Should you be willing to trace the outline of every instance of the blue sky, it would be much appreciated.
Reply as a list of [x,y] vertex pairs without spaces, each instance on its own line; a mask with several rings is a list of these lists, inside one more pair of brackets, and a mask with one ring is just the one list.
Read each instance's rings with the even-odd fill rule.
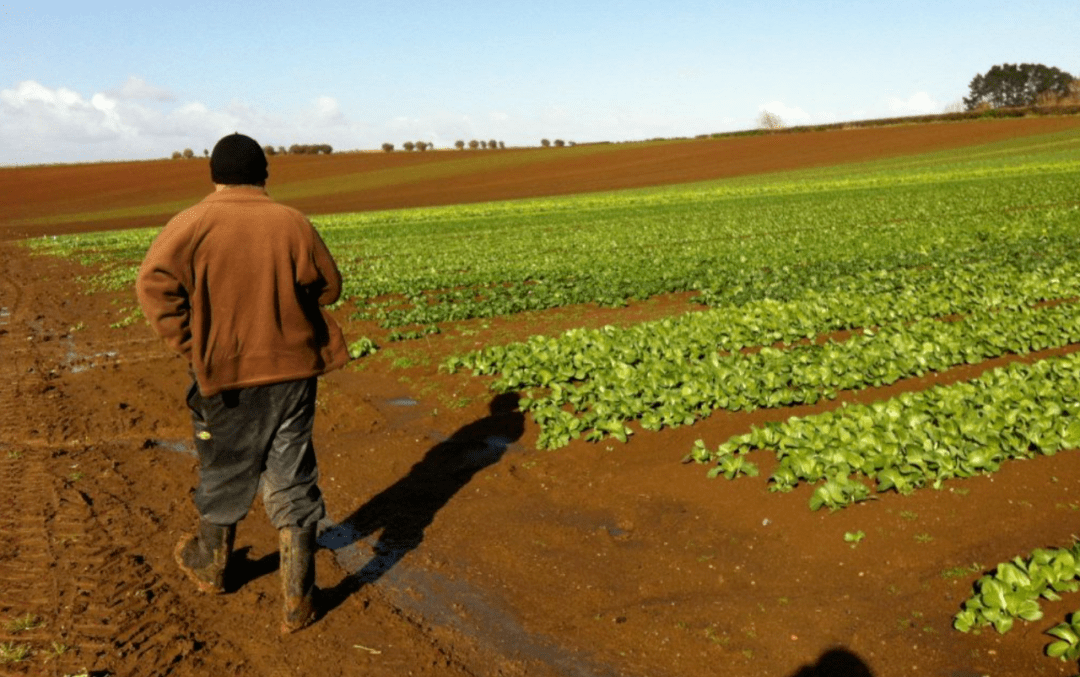
[[745,2],[670,0],[504,2],[324,2],[309,10],[296,0],[253,3],[194,0],[183,3],[35,1],[0,4],[0,165],[165,157],[188,146],[200,153],[223,135],[239,130],[266,144],[327,143],[340,150],[375,149],[385,142],[427,141],[444,148],[459,139],[495,139],[511,145],[538,145],[542,138],[581,142],[635,140],[754,128],[763,108],[792,125],[940,112],[966,95],[971,77],[1001,63],[1043,63],[1080,76],[1080,55],[1075,36],[1080,14],[1078,0],[910,0],[906,3],[754,0]]

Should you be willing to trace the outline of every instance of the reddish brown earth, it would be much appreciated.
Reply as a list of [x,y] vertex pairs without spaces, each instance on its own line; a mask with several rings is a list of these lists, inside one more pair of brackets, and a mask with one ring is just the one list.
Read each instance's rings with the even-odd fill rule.
[[[761,423],[972,377],[990,364],[962,368],[793,410],[715,415],[693,427],[634,435],[629,443],[576,444],[557,451],[536,451],[536,427],[515,411],[490,412],[493,397],[482,379],[437,372],[442,355],[573,326],[636,321],[688,310],[685,295],[614,310],[582,307],[453,325],[437,337],[395,345],[321,380],[316,439],[330,516],[350,527],[334,529],[317,561],[327,609],[318,624],[281,639],[275,534],[258,503],[240,527],[227,595],[197,594],[172,562],[172,547],[195,520],[190,500],[197,473],[183,397],[186,370],[142,324],[111,330],[132,294],[84,294],[75,279],[88,271],[69,261],[31,257],[15,243],[0,243],[0,506],[0,645],[30,647],[28,659],[0,665],[0,674],[193,675],[540,675],[702,677],[717,674],[787,677],[1072,675],[1077,667],[1042,656],[1046,630],[1080,605],[1077,596],[1043,606],[1047,618],[998,634],[965,635],[951,630],[951,618],[981,572],[1037,546],[1070,546],[1080,515],[1080,454],[1009,463],[996,475],[946,483],[944,490],[892,495],[835,513],[809,511],[809,486],[788,494],[770,494],[765,480],[774,461],[757,452],[761,478],[707,480],[704,467],[679,463],[698,437],[712,445]],[[40,625],[21,631],[12,622],[30,613]],[[504,452],[483,443],[494,436],[511,442]],[[367,331],[348,322],[344,309],[339,317],[351,336]],[[845,532],[867,534],[855,548],[844,541]]]
[[[333,154],[329,156],[276,155],[270,159],[270,193],[297,190],[300,196],[282,200],[309,214],[315,214],[465,203],[655,186],[871,160],[986,143],[1024,136],[1062,131],[1080,126],[1079,116],[1056,116],[897,126],[682,141],[538,149]],[[0,240],[83,231],[162,225],[177,209],[153,208],[147,213],[88,221],[77,216],[102,210],[197,201],[210,190],[208,165],[205,159],[0,168]],[[51,217],[47,223],[20,224],[24,218]]]

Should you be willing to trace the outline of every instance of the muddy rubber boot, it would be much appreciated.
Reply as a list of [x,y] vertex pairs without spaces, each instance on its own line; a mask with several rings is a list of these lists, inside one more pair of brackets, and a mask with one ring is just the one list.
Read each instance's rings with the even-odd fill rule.
[[175,559],[180,568],[195,584],[201,592],[220,594],[225,592],[224,583],[224,576],[227,563],[232,551],[235,537],[235,525],[221,526],[212,524],[200,519],[197,533],[182,536],[174,552]]
[[284,602],[281,630],[283,635],[295,632],[311,624],[316,619],[315,596],[315,565],[314,556],[316,545],[316,524],[305,527],[289,527],[279,530],[280,571],[282,583]]

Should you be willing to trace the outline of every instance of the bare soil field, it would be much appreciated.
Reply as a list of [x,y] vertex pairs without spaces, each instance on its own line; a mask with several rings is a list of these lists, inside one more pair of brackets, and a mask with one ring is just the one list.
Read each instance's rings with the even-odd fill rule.
[[[776,461],[758,452],[759,478],[709,480],[702,467],[678,462],[698,437],[718,439],[763,423],[970,378],[989,366],[962,367],[800,408],[713,416],[693,427],[634,435],[629,442],[576,443],[555,452],[535,450],[536,426],[476,378],[438,373],[439,358],[477,346],[580,326],[639,321],[687,310],[685,295],[655,299],[616,310],[583,306],[459,324],[461,331],[397,345],[321,379],[316,442],[330,517],[317,560],[325,610],[317,624],[293,636],[280,638],[276,535],[258,502],[240,528],[226,596],[200,595],[171,560],[173,545],[196,521],[191,502],[197,467],[183,394],[189,382],[186,368],[142,325],[108,328],[133,293],[84,294],[76,278],[89,272],[74,262],[34,257],[16,243],[0,243],[0,506],[0,645],[30,650],[24,661],[0,663],[0,674],[197,675],[701,676],[719,674],[781,677],[1070,675],[1077,667],[1042,656],[1046,630],[1078,606],[1075,596],[1042,605],[1047,617],[1007,633],[961,634],[951,629],[952,617],[980,573],[1017,553],[1073,542],[1080,505],[1080,456],[1072,453],[1009,464],[994,476],[947,482],[943,490],[890,495],[834,513],[809,511],[810,486],[788,494],[770,494],[765,479]],[[1046,118],[688,142],[620,148],[378,189],[329,192],[292,201],[310,212],[459,202],[654,184],[861,160],[1080,126],[1078,118]],[[0,223],[50,216],[48,200],[70,200],[81,213],[202,196],[209,188],[204,162],[0,169]],[[361,162],[438,163],[453,153],[273,158],[270,181],[327,180],[333,162],[358,173]],[[168,213],[87,224],[59,221],[0,228],[10,238],[102,227],[158,224]],[[107,201],[102,186],[130,187],[132,174],[159,183]],[[364,335],[343,309],[338,316],[349,335]],[[842,536],[857,530],[867,537],[852,547]],[[16,184],[27,202],[11,199]]]
[[[666,142],[586,145],[565,148],[334,154],[327,156],[284,155],[270,157],[269,190],[276,198],[309,214],[319,214],[480,202],[674,184],[872,160],[980,144],[1017,137],[1065,130],[1080,126],[1080,116],[1056,116],[913,125]],[[75,232],[162,225],[178,210],[201,199],[211,189],[207,160],[201,159],[0,168],[0,240]]]

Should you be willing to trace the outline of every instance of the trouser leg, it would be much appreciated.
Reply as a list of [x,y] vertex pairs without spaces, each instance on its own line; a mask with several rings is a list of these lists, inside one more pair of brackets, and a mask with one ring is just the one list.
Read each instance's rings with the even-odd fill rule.
[[213,524],[230,525],[239,522],[247,513],[257,491],[273,429],[272,412],[254,405],[252,394],[241,390],[222,392],[210,397],[203,397],[194,383],[188,391],[188,403],[191,414],[200,466],[199,483],[194,496],[194,503],[201,518]]
[[314,419],[317,381],[313,378],[228,391],[204,398],[193,384],[188,395],[200,464],[199,485],[195,494],[195,505],[201,517],[214,524],[234,524],[247,515],[262,478],[267,512],[275,527],[305,526],[316,522],[326,514],[318,484],[318,471],[311,437]]
[[280,421],[267,454],[263,479],[263,492],[264,506],[271,521],[277,528],[314,526],[326,513],[321,493],[317,483],[319,475],[312,438],[312,433],[316,407],[317,381],[312,378],[286,384],[274,395],[282,401]]

